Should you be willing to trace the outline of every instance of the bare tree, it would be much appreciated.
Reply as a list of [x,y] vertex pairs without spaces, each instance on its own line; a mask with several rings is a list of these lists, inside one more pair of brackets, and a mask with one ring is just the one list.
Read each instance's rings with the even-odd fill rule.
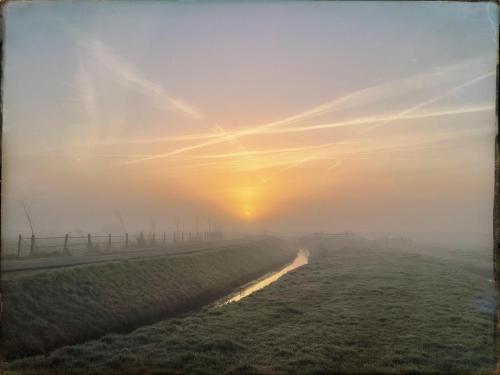
[[124,233],[127,233],[125,222],[119,210],[116,210],[115,213],[117,217],[120,222]]
[[23,200],[22,204],[24,211],[26,217],[30,227],[32,235],[33,236],[35,235],[33,226],[31,216],[31,212],[30,208],[26,206],[25,202]]

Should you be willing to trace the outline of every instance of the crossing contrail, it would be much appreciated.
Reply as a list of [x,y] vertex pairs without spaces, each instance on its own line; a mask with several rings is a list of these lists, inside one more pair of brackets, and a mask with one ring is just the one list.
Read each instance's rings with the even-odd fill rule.
[[[373,116],[358,118],[352,120],[332,122],[330,123],[309,125],[272,129],[262,131],[257,135],[280,134],[302,132],[350,126],[361,125],[398,119],[399,120],[406,120],[421,119],[444,116],[448,116],[494,110],[494,105],[490,104],[477,105],[453,108],[448,108],[406,115],[396,114]],[[182,141],[206,140],[217,139],[221,137],[221,133],[198,133],[200,134],[185,135],[140,139],[122,140],[96,143],[95,146],[109,146],[133,144],[151,144]],[[239,131],[235,132],[228,131],[224,131],[223,135],[228,137],[227,142],[248,135],[256,135],[254,134],[243,134]]]
[[[348,121],[297,127],[282,129],[278,129],[261,132],[260,134],[268,134],[291,133],[353,126],[370,124],[378,122],[380,126],[385,125],[393,121],[400,120],[420,119],[478,112],[493,110],[494,106],[489,104],[452,109],[448,109],[414,114],[410,116],[410,113],[424,106],[432,103],[450,94],[448,93],[424,102],[405,110],[399,114],[388,116],[376,116],[356,119]],[[144,157],[125,162],[122,164],[131,164],[151,160],[173,156],[189,151],[199,149],[206,146],[213,145],[243,136],[240,132],[237,136],[229,132],[223,135],[215,137],[203,143],[188,146],[166,153],[158,154]],[[375,126],[368,129],[371,130],[375,128]],[[454,88],[454,92],[458,88]],[[464,87],[461,84],[460,88]]]

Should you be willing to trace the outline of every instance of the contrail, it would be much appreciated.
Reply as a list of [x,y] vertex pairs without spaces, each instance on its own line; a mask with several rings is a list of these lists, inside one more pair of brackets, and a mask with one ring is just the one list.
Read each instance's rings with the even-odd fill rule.
[[[257,156],[276,155],[294,153],[328,147],[338,143],[336,142],[324,144],[299,147],[265,150],[250,150],[246,149],[240,152],[217,154],[183,156],[182,159],[175,159],[176,162],[197,159],[223,159],[243,157],[248,161],[257,162]],[[327,124],[314,125],[288,129],[275,129],[271,133],[308,131],[332,128],[343,126],[349,126],[394,120],[396,115],[389,116],[371,117],[356,119],[349,121]],[[489,105],[479,105],[454,109],[456,108],[413,114],[399,115],[400,120],[416,119],[439,116],[443,116],[484,111],[489,110],[493,110],[495,106]],[[155,158],[157,155],[138,153],[93,153],[92,156],[116,158],[136,158],[133,160],[142,159]],[[228,166],[227,162],[224,164],[217,162],[212,162],[208,163],[198,163],[187,165],[183,164],[178,166],[183,168],[200,167],[219,167]],[[262,159],[259,163],[262,168],[267,168],[271,166],[266,159]],[[289,164],[277,161],[273,164],[278,165]],[[48,149],[43,152],[52,152],[57,150]],[[258,166],[254,165],[254,170]],[[240,165],[244,162],[239,161]],[[230,164],[235,164],[235,161]]]
[[323,181],[325,181],[328,179],[331,174],[334,174],[334,170],[338,169],[343,163],[343,161],[341,161],[337,160],[327,168],[326,172],[323,175]]
[[312,155],[295,162],[289,164],[270,175],[262,179],[262,184],[266,184],[268,183],[274,178],[278,175],[281,174],[286,171],[297,167],[307,162],[315,159],[317,153]]
[[479,112],[491,110],[494,110],[494,105],[489,104],[485,105],[467,107],[463,107],[456,109],[449,109],[431,112],[418,113],[414,115],[404,114],[399,113],[399,114],[388,116],[375,116],[363,118],[360,118],[348,121],[330,123],[282,129],[276,129],[261,134],[270,134],[287,133],[302,132],[316,130],[320,130],[340,127],[344,127],[382,122],[383,123],[396,120],[405,120],[420,119],[453,115]]
[[159,108],[164,109],[166,104],[177,112],[185,116],[194,120],[198,120],[202,118],[200,111],[192,105],[188,104],[183,101],[168,94],[162,86],[141,76],[133,67],[122,60],[99,40],[94,39],[90,41],[90,47],[96,60],[104,66],[113,74],[120,79],[120,82],[124,82],[136,87],[136,88],[152,97]]
[[[262,169],[276,166],[287,165],[295,162],[290,162],[290,157],[297,154],[304,155],[304,151],[315,150],[325,150],[335,145],[339,145],[339,142],[332,142],[324,144],[292,148],[265,150],[249,151],[249,158],[259,162],[258,168]],[[258,166],[249,166],[247,158],[238,158],[242,154],[236,153],[227,154],[192,156],[185,158],[185,160],[202,159],[207,157],[208,160],[212,159],[219,160],[219,161],[197,164],[197,166],[221,166],[226,167],[231,166],[238,167],[240,164],[244,170],[254,169]],[[231,160],[220,161],[222,158]]]
[[413,149],[417,147],[430,146],[441,143],[466,137],[482,135],[495,132],[491,127],[481,127],[459,132],[455,131],[451,131],[444,135],[436,137],[436,136],[427,137],[426,139],[422,139],[416,142],[405,143],[401,143],[390,146],[381,147],[351,152],[345,154],[344,156],[369,154],[387,152],[401,151]]
[[[430,72],[421,73],[408,77],[361,89],[341,97],[322,104],[313,108],[294,115],[249,129],[242,130],[229,133],[232,137],[240,137],[248,135],[262,134],[266,134],[265,130],[280,127],[285,125],[289,125],[295,122],[336,110],[344,105],[344,109],[354,105],[359,105],[365,102],[369,102],[386,95],[393,95],[397,91],[407,91],[432,85],[448,73],[473,66],[487,58],[487,56],[480,57],[456,64],[450,65],[436,69]],[[195,135],[195,139],[203,139],[216,137],[216,135],[210,134],[203,134],[201,135]]]
[[[434,136],[414,142],[403,142],[389,146],[379,147],[369,147],[364,149],[353,151],[341,151],[337,148],[334,150],[327,148],[334,145],[339,146],[344,144],[351,143],[346,141],[327,144],[317,146],[318,151],[311,155],[296,157],[291,161],[289,156],[283,160],[272,158],[268,158],[264,151],[264,158],[260,164],[260,170],[276,167],[280,168],[268,176],[261,179],[261,183],[268,183],[277,176],[288,170],[295,168],[307,162],[336,159],[346,160],[353,159],[367,159],[370,154],[372,159],[375,154],[385,153],[398,152],[426,147],[434,147],[434,145],[466,137],[487,134],[493,130],[488,127],[475,129],[464,131],[453,131],[438,137]],[[233,161],[223,162],[218,161],[203,163],[197,163],[190,165],[185,165],[173,164],[170,168],[212,168],[221,169],[226,172],[230,170],[240,172],[250,170],[247,161],[242,159]],[[338,167],[338,161],[326,169],[326,173]],[[310,146],[309,150],[316,146]]]
[[[263,184],[266,184],[278,175],[288,170],[293,169],[307,162],[322,159],[319,155],[323,154],[325,150],[321,150],[317,152],[316,152],[311,155],[294,162],[290,163],[269,176],[263,179]],[[341,142],[336,142],[337,145],[341,145],[348,142],[343,141]]]
[[[251,159],[259,162],[259,166],[249,165],[247,158],[238,158],[242,154],[236,153],[214,155],[203,155],[199,157],[203,159],[205,157],[216,161],[202,163],[198,163],[186,165],[184,164],[179,167],[195,168],[218,167],[227,170],[231,169],[239,171],[257,170],[261,170],[273,167],[294,164],[298,159],[293,155],[299,152],[302,160],[305,151],[312,150],[324,150],[335,145],[345,144],[349,142],[330,142],[332,143],[294,148],[269,150],[251,151],[249,156]],[[184,161],[197,159],[198,156],[184,158]],[[228,158],[233,160],[220,161],[220,158]],[[290,161],[290,157],[294,157],[294,161]],[[216,157],[212,159],[211,156]]]
[[[446,142],[470,136],[475,136],[487,134],[493,131],[490,127],[475,129],[457,134],[457,132],[450,132],[450,134],[439,137],[433,137],[415,142],[410,142],[402,143],[387,147],[379,147],[357,151],[351,151],[338,154],[326,154],[323,152],[319,152],[291,163],[286,163],[286,166],[269,176],[264,182],[268,182],[277,175],[282,173],[287,170],[294,168],[306,162],[313,161],[336,159],[348,160],[353,158],[356,155],[371,155],[370,159],[366,157],[362,159],[366,159],[373,160],[373,154],[402,151],[425,147],[429,147]],[[335,163],[326,169],[328,173],[342,164],[342,160],[339,160]],[[360,160],[360,157],[355,158]]]
[[[229,135],[230,136],[229,140],[229,144],[236,145],[243,155],[248,161],[249,157],[249,151],[244,145],[238,138],[232,137]],[[223,129],[220,125],[216,125],[217,129],[224,135],[228,134],[225,129]],[[250,161],[254,164],[254,167],[257,167],[255,160]]]
[[325,144],[297,147],[284,148],[263,150],[248,150],[244,152],[228,153],[223,154],[203,155],[195,155],[185,157],[188,159],[200,159],[223,158],[229,158],[243,156],[263,155],[267,155],[272,154],[274,155],[282,153],[290,153],[303,151],[308,150],[328,147],[337,143],[335,142],[331,142]]
[[[395,82],[388,84],[384,84],[360,90],[345,96],[326,103],[295,115],[279,120],[252,128],[225,134],[194,145],[185,147],[165,153],[155,155],[155,156],[133,160],[122,164],[130,164],[148,161],[160,158],[164,158],[181,153],[225,142],[231,139],[238,138],[245,136],[265,134],[271,129],[290,124],[301,119],[302,119],[332,110],[342,103],[352,99],[383,88],[382,92],[394,90]],[[445,72],[455,70],[459,67],[467,66],[466,62],[445,67],[435,72],[419,75],[401,80],[396,82],[405,82],[406,86],[410,82],[428,81],[429,77],[437,79]],[[393,117],[390,121],[394,121],[419,108],[438,100],[442,98],[442,95],[438,98],[434,98],[402,112]],[[451,90],[447,95],[484,77],[476,77],[476,78]]]
[[[455,109],[444,110],[419,114],[410,115],[411,112],[444,97],[442,94],[439,98],[434,98],[402,112],[396,115],[389,116],[371,117],[357,119],[349,121],[326,124],[313,125],[307,126],[272,130],[263,132],[259,134],[268,134],[289,133],[300,132],[350,126],[368,124],[376,122],[380,122],[384,125],[396,120],[409,120],[443,116],[479,112],[495,109],[493,105],[485,105]],[[140,162],[148,161],[160,158],[164,158],[177,155],[187,151],[195,150],[206,146],[213,145],[246,135],[240,132],[237,134],[231,133],[227,133],[222,136],[215,136],[203,143],[197,144],[174,150],[170,152],[144,157],[125,162],[121,164],[132,164]]]
[[[254,158],[250,158],[249,151],[243,144],[238,137],[231,137],[229,142],[232,144],[236,145],[243,154],[246,160],[253,164],[252,165],[254,169],[258,169],[258,165],[256,159]],[[216,125],[219,130],[224,134],[228,134],[227,133],[221,126],[217,125]]]
[[149,157],[137,159],[130,161],[121,163],[118,165],[125,165],[138,163],[168,157],[189,151],[199,149],[208,146],[230,141],[236,135],[231,134],[229,135],[223,135],[213,139],[208,140],[208,141],[190,146],[185,147],[171,151],[171,152],[159,154]]
[[331,165],[328,169],[329,172],[333,172],[333,170],[338,168],[342,163],[341,161],[336,161],[335,163]]
[[[492,132],[491,127],[484,127],[482,128],[474,129],[457,133],[456,131],[450,132],[448,134],[438,137],[429,137],[416,142],[402,143],[391,146],[379,147],[357,151],[350,151],[342,153],[332,154],[325,154],[323,150],[308,157],[301,159],[297,162],[292,162],[270,177],[275,177],[277,174],[300,165],[307,161],[323,160],[328,159],[344,159],[352,157],[354,155],[371,155],[379,153],[404,151],[424,147],[428,147],[450,141],[466,137],[482,135]],[[338,162],[328,168],[328,172],[337,167]]]
[[[398,114],[392,115],[374,116],[330,123],[273,129],[260,132],[258,135],[292,133],[319,130],[333,128],[367,124],[392,120],[396,119]],[[221,137],[220,133],[201,133],[197,134],[141,139],[122,140],[107,142],[101,142],[93,144],[93,146],[109,146],[133,144],[150,144],[180,141],[203,140],[217,139]],[[472,113],[493,110],[495,105],[487,104],[473,106],[463,107],[418,113],[411,115],[398,116],[397,120],[409,120]],[[237,132],[225,131],[224,135],[232,138],[233,140],[248,135]]]
[[439,79],[446,75],[447,73],[459,70],[482,61],[487,57],[483,57],[469,60],[459,63],[442,67],[430,72],[421,73],[408,77],[361,89],[354,92],[327,102],[308,110],[292,116],[259,126],[255,130],[259,132],[263,130],[291,124],[300,120],[320,115],[337,109],[344,105],[344,109],[348,108],[353,105],[359,106],[365,102],[371,102],[385,95],[394,95],[397,90],[405,92],[432,85]]
[[492,71],[476,77],[450,89],[443,94],[427,100],[422,102],[403,111],[393,118],[389,120],[383,122],[379,124],[374,125],[359,133],[363,134],[372,130],[388,124],[389,123],[400,119],[404,116],[417,110],[423,107],[443,99],[451,95],[464,88],[496,74],[496,71]]

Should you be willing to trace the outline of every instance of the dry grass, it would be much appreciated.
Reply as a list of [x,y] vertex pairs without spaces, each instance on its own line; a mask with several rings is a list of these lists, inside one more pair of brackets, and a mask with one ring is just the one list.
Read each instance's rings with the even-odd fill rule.
[[234,288],[270,270],[280,266],[293,258],[294,253],[288,245],[280,240],[268,238],[252,244],[198,254],[142,260],[124,261],[50,271],[3,280],[4,302],[4,318],[2,322],[2,353],[4,357],[11,358],[48,352],[54,348],[99,337],[107,333],[128,331],[139,326],[152,323],[173,314],[192,309],[223,295]]

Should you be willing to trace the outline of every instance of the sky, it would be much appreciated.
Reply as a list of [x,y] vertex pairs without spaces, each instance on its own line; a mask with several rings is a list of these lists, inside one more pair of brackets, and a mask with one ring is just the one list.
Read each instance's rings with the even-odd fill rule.
[[495,3],[415,2],[135,2],[8,2],[5,10],[6,30],[4,80],[2,219],[4,237],[30,233],[23,206],[30,212],[36,233],[49,235],[70,232],[122,232],[121,217],[127,230],[171,230],[177,221],[186,231],[217,221],[227,231],[303,232],[314,231],[376,233],[474,233],[491,237],[492,222],[495,119],[495,77],[498,18]]

